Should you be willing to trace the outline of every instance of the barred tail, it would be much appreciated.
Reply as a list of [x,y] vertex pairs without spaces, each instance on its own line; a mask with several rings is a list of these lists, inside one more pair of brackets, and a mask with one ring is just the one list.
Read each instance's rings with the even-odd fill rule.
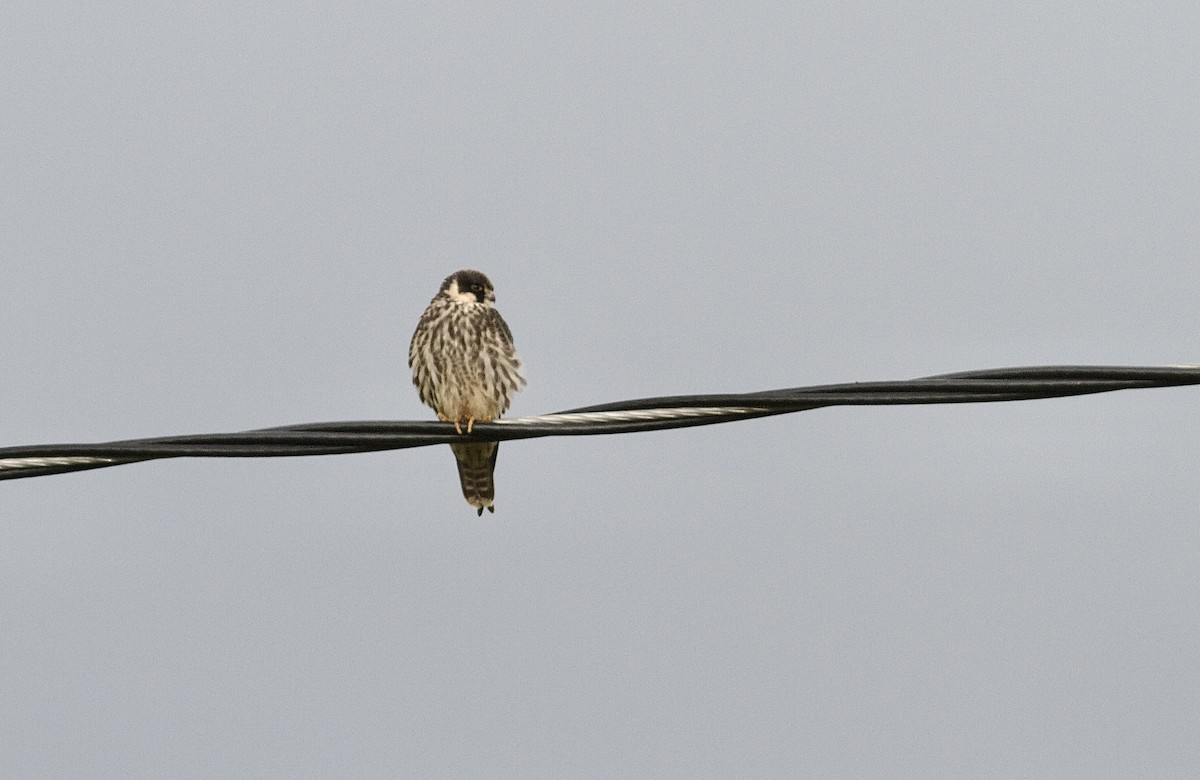
[[493,513],[494,491],[493,475],[498,452],[498,442],[484,442],[482,443],[454,443],[450,446],[456,458],[463,495],[467,502],[478,510],[478,514],[482,515],[484,508]]

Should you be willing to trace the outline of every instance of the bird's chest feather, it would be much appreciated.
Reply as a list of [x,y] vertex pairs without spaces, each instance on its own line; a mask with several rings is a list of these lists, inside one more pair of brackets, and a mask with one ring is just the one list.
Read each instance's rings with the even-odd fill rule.
[[484,310],[455,306],[441,313],[430,323],[428,343],[417,357],[428,371],[434,409],[450,419],[488,419],[498,417],[507,408],[513,385],[509,378],[513,372],[514,358],[491,324]]

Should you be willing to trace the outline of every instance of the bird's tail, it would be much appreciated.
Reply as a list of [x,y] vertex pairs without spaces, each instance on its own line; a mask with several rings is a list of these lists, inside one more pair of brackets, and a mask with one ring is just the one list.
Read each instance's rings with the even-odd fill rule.
[[498,452],[498,442],[483,442],[481,443],[452,443],[450,446],[456,458],[462,491],[467,502],[478,510],[478,514],[482,515],[484,508],[494,513],[494,486],[493,475]]

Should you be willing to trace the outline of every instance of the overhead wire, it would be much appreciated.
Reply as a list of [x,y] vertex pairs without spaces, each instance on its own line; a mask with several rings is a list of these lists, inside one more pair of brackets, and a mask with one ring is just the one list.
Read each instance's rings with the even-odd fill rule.
[[500,441],[555,436],[605,435],[708,425],[836,406],[978,403],[1055,398],[1132,389],[1200,385],[1200,365],[1151,367],[1091,366],[1050,366],[991,369],[944,374],[910,380],[846,383],[743,393],[651,397],[577,408],[551,414],[475,423],[470,433],[456,433],[451,423],[432,421],[359,421],[307,423],[232,433],[185,435],[95,443],[0,447],[0,481],[114,466],[155,459],[186,457],[291,457],[371,452],[467,441]]

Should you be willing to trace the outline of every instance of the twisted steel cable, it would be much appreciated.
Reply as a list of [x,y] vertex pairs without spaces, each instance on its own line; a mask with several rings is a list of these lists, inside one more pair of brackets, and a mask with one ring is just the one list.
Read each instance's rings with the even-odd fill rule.
[[972,403],[1054,398],[1130,389],[1200,385],[1200,365],[1150,367],[1088,366],[1049,366],[994,369],[939,375],[911,380],[837,384],[736,394],[674,396],[639,399],[573,409],[553,414],[477,423],[471,434],[456,434],[451,423],[428,421],[366,421],[310,423],[234,433],[188,435],[85,444],[36,445],[0,448],[0,479],[12,479],[107,467],[154,459],[181,457],[272,457],[341,454],[427,446],[465,440],[498,441],[553,436],[614,434],[714,424],[834,406]]

